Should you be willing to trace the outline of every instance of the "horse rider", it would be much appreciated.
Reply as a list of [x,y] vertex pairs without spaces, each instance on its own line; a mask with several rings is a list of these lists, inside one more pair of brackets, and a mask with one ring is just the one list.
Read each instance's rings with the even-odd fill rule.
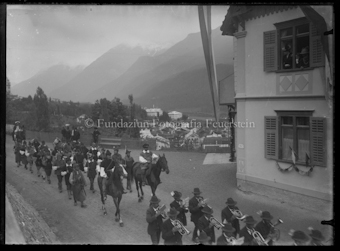
[[222,222],[226,222],[231,223],[231,224],[235,230],[235,234],[236,236],[239,234],[240,230],[240,225],[239,221],[236,217],[232,212],[232,210],[238,210],[240,209],[236,206],[237,202],[232,199],[234,198],[228,198],[226,202],[227,206],[222,210],[221,214],[221,218]]
[[158,245],[160,241],[160,239],[162,228],[163,222],[163,218],[161,214],[162,212],[158,209],[160,200],[156,196],[152,196],[150,200],[150,204],[149,207],[146,211],[146,220],[148,224],[147,231],[151,238],[152,244],[154,245]]
[[58,167],[57,168],[55,171],[56,176],[57,174],[58,184],[58,188],[60,193],[62,193],[62,183],[63,177],[61,173],[64,171],[66,171],[66,163],[64,159],[62,159],[62,155],[60,153],[56,153],[55,158],[56,156],[56,158],[53,164],[53,165]]
[[204,215],[199,218],[197,222],[197,226],[200,232],[205,232],[210,238],[209,243],[212,244],[215,242],[215,230],[214,225],[211,221],[210,223],[210,218],[211,218],[213,214],[213,210],[210,206],[206,205],[205,206],[202,210],[202,211]]
[[152,161],[156,162],[156,161],[158,158],[158,156],[150,151],[149,148],[149,143],[148,145],[147,143],[143,145],[143,149],[139,157],[139,162],[141,163],[142,177],[142,184],[143,186],[148,185],[148,183],[146,177],[150,175],[152,166]]
[[131,191],[132,192],[131,184],[132,172],[132,168],[134,161],[133,157],[130,156],[131,151],[130,150],[126,150],[124,159],[123,160],[128,175],[127,176],[127,184],[126,189]]
[[198,224],[198,219],[204,214],[202,211],[203,207],[205,206],[203,200],[203,196],[202,198],[201,193],[202,193],[199,188],[194,188],[193,194],[195,195],[189,200],[189,211],[191,214],[191,221],[194,223],[195,227],[193,232],[192,241],[196,243],[197,241],[198,231],[198,227],[197,222]]
[[311,227],[309,227],[308,230],[310,231],[309,235],[311,239],[309,245],[312,246],[323,246],[325,245],[321,242],[325,241],[325,238],[319,230],[314,229]]
[[69,180],[70,176],[73,171],[73,166],[70,157],[66,157],[65,160],[65,169],[64,173],[66,170],[65,177],[65,182],[67,189],[69,199],[72,199],[73,192],[72,191],[72,185]]
[[189,211],[187,207],[183,204],[183,200],[181,199],[182,195],[182,193],[177,191],[173,191],[172,195],[174,199],[174,201],[170,203],[170,208],[173,208],[177,210],[178,212],[177,219],[185,226],[187,226],[187,221],[185,213],[186,213]]
[[176,209],[171,207],[167,215],[169,218],[163,222],[162,227],[162,237],[164,240],[164,245],[181,245],[183,244],[182,240],[182,236],[179,231],[179,228],[176,227],[174,221],[176,220],[179,213]]
[[113,159],[115,163],[122,164],[122,159],[123,159],[120,153],[119,154],[119,149],[118,147],[114,147],[114,154],[112,156],[112,161]]
[[[255,230],[259,232],[265,240],[269,237],[270,239],[270,234],[272,230],[271,219],[272,221],[273,217],[268,211],[263,211],[260,216],[263,219],[255,225]],[[268,245],[271,246],[273,245],[273,241],[271,238],[268,242]]]
[[111,153],[108,149],[105,153],[103,161],[101,162],[100,169],[101,167],[100,175],[103,179],[102,180],[102,187],[103,197],[105,201],[107,197],[106,192],[106,187],[108,178],[110,174],[109,175],[109,171],[114,167],[114,161],[109,157],[111,157]]
[[308,246],[308,244],[310,240],[308,236],[302,231],[298,230],[294,231],[293,229],[293,233],[289,233],[289,234],[293,240],[293,246]]
[[91,147],[89,151],[91,153],[94,160],[97,161],[98,157],[97,152],[98,154],[98,150],[99,151],[97,146],[96,143],[93,142]]
[[257,222],[258,221],[254,220],[253,216],[246,216],[244,222],[246,225],[240,230],[239,237],[244,237],[244,243],[241,245],[252,246],[257,246],[257,243],[254,238],[252,234],[254,230],[254,227]]
[[20,128],[20,121],[15,121],[15,123],[13,127],[12,136],[13,141],[16,141],[16,131],[19,126]]
[[224,223],[224,226],[222,228],[222,235],[217,238],[216,245],[223,245],[221,246],[228,245],[232,245],[230,241],[228,240],[231,238],[236,238],[235,230],[237,230],[229,223]]

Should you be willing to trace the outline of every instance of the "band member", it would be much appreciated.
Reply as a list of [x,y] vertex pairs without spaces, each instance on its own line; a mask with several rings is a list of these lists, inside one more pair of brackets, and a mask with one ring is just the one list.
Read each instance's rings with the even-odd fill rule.
[[308,236],[302,231],[298,230],[294,231],[295,230],[291,230],[289,234],[293,240],[293,246],[308,246],[309,240]]
[[198,235],[196,243],[199,245],[212,245],[210,244],[211,238],[204,232],[200,232],[199,237]]
[[62,181],[64,176],[62,176],[61,172],[65,172],[66,170],[66,164],[65,160],[62,159],[62,155],[59,153],[56,154],[56,159],[53,164],[53,166],[57,166],[57,170],[56,168],[55,173],[57,175],[58,183],[58,187],[60,194],[62,191]]
[[170,208],[172,208],[176,209],[179,213],[178,212],[177,219],[185,226],[187,226],[187,221],[185,213],[186,213],[189,211],[188,208],[185,207],[181,198],[183,194],[177,191],[173,191],[172,195],[174,199],[175,200],[171,203],[170,204]]
[[69,143],[71,140],[71,131],[69,126],[71,125],[67,124],[64,126],[66,126],[65,135],[66,136],[64,136],[67,143]]
[[81,207],[83,208],[87,207],[84,203],[86,196],[84,188],[86,186],[86,182],[82,172],[80,171],[79,166],[77,163],[73,165],[73,170],[69,178],[69,182],[72,184],[73,196],[74,200],[74,204],[75,206],[77,205],[77,201],[80,201],[81,203]]
[[111,158],[111,152],[107,150],[104,156],[104,158],[102,162],[101,161],[100,169],[101,167],[100,175],[103,179],[102,181],[102,185],[103,197],[105,201],[107,197],[106,192],[106,190],[107,180],[110,174],[110,169],[111,171],[114,166],[114,162]]
[[224,227],[222,227],[222,235],[217,238],[217,239],[216,245],[232,245],[231,241],[228,239],[232,238],[236,238],[235,230],[230,223],[224,223]]
[[311,227],[308,228],[308,229],[310,232],[309,237],[310,235],[311,239],[309,245],[314,246],[323,246],[325,245],[321,242],[325,241],[325,238],[319,230],[314,229]]
[[52,171],[52,158],[51,154],[49,150],[45,151],[44,150],[44,154],[42,158],[42,166],[44,171],[43,176],[44,181],[45,179],[44,173],[46,176],[46,178],[49,184],[51,184],[51,179],[50,179]]
[[238,210],[240,209],[236,206],[237,202],[232,199],[234,198],[228,198],[226,202],[227,206],[222,210],[221,215],[222,222],[226,221],[232,225],[235,230],[235,234],[236,236],[239,234],[240,230],[240,225],[239,221],[236,217],[232,212],[232,210]]
[[159,206],[159,202],[162,201],[155,196],[152,196],[151,200],[150,201],[150,205],[146,212],[146,220],[148,224],[148,226],[147,231],[151,238],[152,244],[154,245],[158,245],[160,241],[160,237],[162,229],[163,219],[160,210],[157,210]]
[[[272,229],[271,221],[273,218],[273,216],[267,211],[263,211],[261,215],[259,216],[263,219],[255,226],[255,230],[259,232],[266,241],[268,237],[269,239]],[[273,245],[273,240],[271,239],[268,241],[268,245],[271,246]]]
[[134,161],[133,157],[130,156],[131,151],[127,150],[126,151],[125,156],[123,160],[124,165],[125,163],[125,168],[127,172],[127,184],[126,189],[131,191],[132,192],[131,184],[132,174],[132,166],[135,161]]
[[144,148],[140,154],[139,159],[140,164],[141,162],[142,178],[142,184],[143,186],[148,185],[148,183],[146,177],[150,175],[152,166],[152,160],[158,158],[158,156],[150,151],[149,148],[149,143],[148,145],[147,143],[143,145],[143,149]]
[[254,220],[252,216],[247,216],[244,221],[245,225],[246,224],[240,231],[239,235],[240,237],[244,237],[244,241],[243,245],[255,246],[257,245],[256,240],[255,242],[252,232],[253,234],[255,224],[258,222]]
[[189,211],[191,214],[191,221],[194,223],[195,227],[193,233],[192,240],[193,242],[197,242],[197,239],[196,239],[198,235],[197,233],[198,229],[197,222],[198,224],[198,219],[204,214],[202,211],[202,210],[204,206],[203,197],[199,195],[202,193],[199,188],[194,188],[193,195],[194,193],[194,197],[189,200]]
[[204,231],[210,238],[209,243],[211,244],[215,242],[215,230],[214,225],[211,221],[210,223],[210,219],[213,215],[213,210],[210,206],[206,205],[202,210],[202,212],[205,214],[199,218],[197,224],[198,228],[200,232]]
[[90,189],[93,193],[95,192],[94,185],[94,180],[96,176],[96,169],[97,161],[95,161],[92,154],[90,153],[88,153],[88,159],[86,165],[87,169],[87,175],[90,181]]
[[70,157],[66,157],[65,162],[66,162],[65,166],[66,170],[65,178],[65,182],[67,189],[69,199],[72,199],[73,192],[72,191],[72,185],[69,180],[70,176],[73,171],[73,167]]
[[167,211],[167,214],[169,218],[163,222],[162,227],[162,237],[164,240],[164,245],[182,245],[182,236],[178,231],[180,230],[176,227],[175,227],[173,222],[177,219],[177,216],[179,213],[176,209],[172,208],[171,207],[168,213]]
[[93,143],[97,144],[99,139],[99,135],[101,135],[101,133],[99,132],[97,127],[94,127],[94,130],[92,134],[93,139]]

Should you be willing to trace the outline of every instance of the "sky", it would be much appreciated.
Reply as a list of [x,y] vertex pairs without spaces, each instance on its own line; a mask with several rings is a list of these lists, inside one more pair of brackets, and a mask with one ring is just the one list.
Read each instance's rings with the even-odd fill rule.
[[[28,5],[7,5],[7,25],[6,30],[7,46],[7,76],[12,86],[33,76],[40,71],[57,64],[65,64],[73,67],[80,65],[86,66],[112,48],[123,43],[133,45],[139,44],[154,47],[169,47],[185,38],[189,33],[200,32],[198,16],[198,10],[196,5]],[[229,7],[225,5],[212,5],[212,16],[211,21],[213,29],[221,26]]]

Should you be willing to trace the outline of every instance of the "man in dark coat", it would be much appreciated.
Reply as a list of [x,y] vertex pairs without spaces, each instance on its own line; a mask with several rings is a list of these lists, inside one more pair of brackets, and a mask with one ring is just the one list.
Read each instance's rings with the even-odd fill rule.
[[20,121],[16,121],[13,127],[12,136],[13,141],[16,141],[16,136],[15,138],[17,128],[20,126]]
[[225,223],[223,228],[222,226],[222,235],[217,238],[216,246],[217,245],[232,245],[232,241],[228,241],[232,239],[229,238],[234,238],[236,237],[235,232],[235,227],[234,229],[230,223],[226,223]]
[[66,130],[65,126],[63,126],[61,131],[62,137],[62,142],[65,142],[66,140]]
[[[273,218],[273,216],[267,211],[263,211],[260,216],[262,219],[262,221],[258,222],[256,226],[255,225],[255,230],[259,232],[266,241],[267,237],[269,239],[272,227],[271,225],[271,221]],[[268,245],[271,246],[273,245],[273,241],[271,238],[268,242]]]
[[169,218],[163,222],[162,227],[162,237],[164,240],[164,245],[182,245],[182,236],[179,232],[179,228],[175,227],[173,222],[177,219],[177,216],[179,212],[175,209],[174,208],[170,208],[170,210],[167,214]]
[[160,241],[161,232],[162,230],[163,218],[160,210],[156,211],[159,206],[159,202],[162,201],[155,196],[152,196],[150,201],[150,205],[146,212],[146,220],[148,224],[147,231],[151,238],[152,244],[154,245],[158,245]]
[[80,148],[80,147],[76,149],[76,153],[74,157],[74,159],[79,166],[79,169],[82,171],[84,171],[84,161],[85,157]]
[[174,208],[175,209],[179,212],[177,216],[177,219],[182,222],[183,225],[186,226],[187,226],[187,221],[185,213],[186,213],[189,211],[188,208],[187,209],[183,203],[183,200],[181,199],[182,195],[183,194],[177,191],[173,191],[172,195],[174,199],[174,201],[170,203],[170,208]]
[[93,143],[97,144],[99,139],[99,135],[101,134],[96,126],[95,128],[94,126],[94,130],[92,134],[93,139]]
[[254,232],[254,227],[257,222],[257,221],[254,220],[252,216],[247,216],[244,221],[245,225],[246,224],[240,231],[239,235],[240,237],[244,237],[244,241],[243,245],[250,246],[257,246],[257,243],[254,238],[252,234],[253,230]]
[[98,159],[98,154],[97,154],[99,150],[96,144],[97,143],[92,143],[92,145],[90,149],[89,148],[89,153],[91,153],[94,160],[97,161]]
[[106,187],[108,179],[110,174],[110,169],[111,171],[114,166],[114,162],[111,158],[111,152],[107,150],[105,153],[104,158],[105,159],[101,162],[100,167],[103,170],[100,172],[100,176],[104,179],[102,179],[102,187],[103,197],[105,201],[107,197],[106,192]]
[[205,214],[199,218],[197,224],[199,231],[202,232],[202,231],[206,233],[210,238],[209,243],[211,244],[215,242],[215,231],[214,224],[210,222],[210,218],[211,218],[213,213],[213,209],[207,205],[202,209],[202,212]]
[[73,125],[73,129],[71,133],[71,140],[74,141],[78,142],[80,139],[80,133],[75,125],[74,127]]
[[227,206],[223,209],[221,213],[221,217],[222,223],[225,221],[229,223],[235,228],[235,232],[236,236],[239,234],[240,230],[240,224],[238,219],[234,215],[231,211],[232,210],[238,210],[240,209],[236,206],[234,206],[238,203],[232,199],[234,198],[228,198],[226,202]]
[[321,231],[320,231],[316,229],[312,229],[314,228],[310,227],[307,229],[311,232],[310,233],[309,235],[311,239],[309,245],[312,246],[323,246],[325,245],[321,242],[325,241],[325,237],[322,235]]
[[192,241],[196,243],[198,234],[197,233],[198,229],[197,224],[198,220],[203,214],[202,210],[204,206],[203,199],[203,197],[199,195],[202,193],[199,188],[194,188],[194,193],[193,191],[194,196],[189,201],[189,211],[191,214],[191,221],[194,223],[195,227],[193,232]]
[[86,186],[86,182],[82,172],[80,171],[79,166],[77,163],[73,165],[73,170],[70,175],[69,180],[72,185],[73,195],[74,200],[74,204],[75,206],[77,205],[77,201],[80,201],[81,203],[81,207],[83,208],[87,207],[84,203],[86,196],[84,188]]
[[292,238],[294,242],[293,241],[293,246],[307,246],[309,241],[310,241],[309,237],[302,231],[299,230],[293,231],[292,235],[290,232],[291,238]]
[[114,154],[112,156],[112,161],[113,159],[115,163],[122,164],[122,161],[123,159],[120,153],[119,154],[119,149],[118,147],[114,147]]
[[60,153],[56,153],[56,160],[53,162],[53,166],[57,166],[57,170],[56,168],[55,173],[57,175],[58,181],[58,187],[60,194],[62,191],[62,183],[63,177],[61,173],[64,171],[66,171],[66,164],[65,160],[62,159],[62,155]]
[[131,184],[132,176],[132,166],[135,161],[134,161],[133,157],[130,156],[131,151],[127,150],[126,149],[126,154],[123,160],[123,164],[125,165],[125,168],[127,172],[127,184],[126,189],[131,191],[132,192]]
[[69,124],[66,124],[65,137],[65,139],[67,143],[71,141],[71,131],[69,127]]
[[66,164],[65,165],[66,170],[64,171],[66,171],[65,178],[65,182],[67,189],[69,199],[72,199],[73,192],[72,191],[72,185],[69,180],[69,178],[71,174],[73,171],[73,166],[71,162],[71,160],[68,156],[65,160]]
[[90,190],[94,193],[95,191],[93,184],[94,186],[94,180],[96,176],[96,167],[97,163],[94,159],[92,154],[90,153],[88,153],[88,159],[86,165],[87,169],[87,175],[90,180]]

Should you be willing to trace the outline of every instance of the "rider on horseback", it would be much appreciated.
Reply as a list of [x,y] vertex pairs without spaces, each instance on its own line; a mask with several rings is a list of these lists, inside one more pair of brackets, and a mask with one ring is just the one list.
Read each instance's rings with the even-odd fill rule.
[[158,158],[158,156],[157,155],[152,153],[148,148],[149,148],[149,143],[148,145],[147,143],[143,145],[144,150],[140,153],[139,160],[140,164],[141,162],[142,178],[142,184],[144,187],[146,183],[147,186],[148,184],[146,177],[147,176],[149,176],[151,172],[151,168],[152,162],[154,159],[154,164]]

